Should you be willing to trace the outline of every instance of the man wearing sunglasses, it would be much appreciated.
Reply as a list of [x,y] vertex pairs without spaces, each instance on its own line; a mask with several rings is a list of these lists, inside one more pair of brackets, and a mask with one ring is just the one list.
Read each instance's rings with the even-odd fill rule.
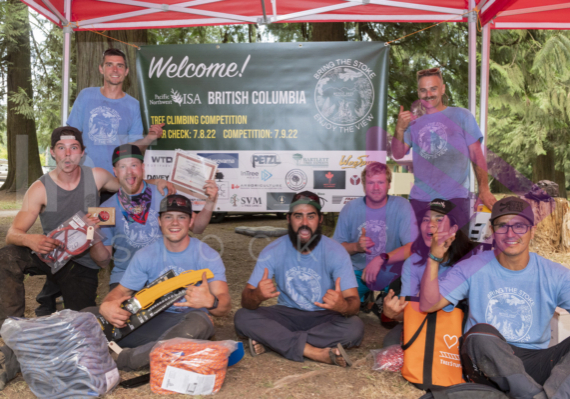
[[516,197],[507,197],[494,204],[491,217],[496,250],[483,252],[455,265],[442,280],[438,282],[438,265],[455,236],[439,236],[435,234],[432,242],[430,258],[421,281],[420,296],[420,307],[422,311],[433,312],[468,298],[469,314],[461,347],[462,364],[470,380],[492,385],[506,392],[513,398],[570,398],[570,338],[552,347],[548,347],[551,335],[550,322],[557,306],[570,311],[570,270],[529,251],[530,242],[535,233],[534,215],[530,204]]
[[[238,335],[248,337],[251,356],[257,356],[270,349],[291,360],[302,362],[306,357],[316,361],[346,367],[352,364],[344,348],[360,345],[364,331],[363,323],[356,315],[359,310],[360,301],[358,295],[357,285],[348,253],[341,245],[321,234],[322,218],[320,198],[312,192],[307,191],[294,195],[287,218],[289,234],[274,241],[261,252],[253,272],[242,294],[242,308],[235,313],[235,327]],[[259,305],[272,298],[277,298],[277,305],[265,307]],[[271,279],[275,278],[276,286]]]
[[[114,226],[102,226],[101,231],[106,237],[104,241],[98,243],[91,248],[91,257],[100,267],[106,267],[113,257],[114,265],[110,279],[110,290],[117,286],[136,252],[162,238],[159,220],[159,208],[162,200],[165,196],[160,193],[155,185],[143,181],[144,175],[144,158],[139,147],[131,144],[125,144],[115,148],[111,157],[114,173],[117,177],[120,185],[119,191],[100,206],[115,208],[116,222]],[[214,181],[208,180],[204,188],[208,197],[203,210],[197,215],[190,228],[195,234],[202,234],[209,222],[216,202],[218,189]]]
[[482,135],[474,117],[467,109],[447,106],[446,88],[439,67],[417,72],[418,93],[419,99],[412,107],[412,111],[405,111],[401,105],[394,137],[392,141],[392,152],[395,159],[401,159],[411,148],[413,152],[413,169],[415,182],[410,194],[410,202],[418,218],[430,201],[436,198],[442,198],[454,202],[454,217],[464,232],[468,234],[470,169],[472,162],[479,189],[479,201],[491,209],[496,200],[489,190],[486,161],[481,149]]
[[139,101],[122,91],[123,83],[129,72],[126,56],[120,49],[109,48],[103,54],[99,70],[103,78],[103,86],[86,88],[81,91],[75,101],[70,115],[67,121],[68,125],[75,127],[83,133],[83,139],[87,148],[86,152],[85,165],[104,168],[112,174],[113,169],[108,156],[112,149],[121,144],[132,143],[138,146],[143,153],[149,145],[162,136],[164,124],[151,126],[147,135],[143,137],[143,128]]

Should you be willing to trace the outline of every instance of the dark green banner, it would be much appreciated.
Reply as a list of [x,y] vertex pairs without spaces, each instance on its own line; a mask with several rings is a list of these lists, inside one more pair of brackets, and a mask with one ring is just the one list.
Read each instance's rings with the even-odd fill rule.
[[366,131],[373,128],[386,130],[386,102],[389,47],[377,42],[320,42],[314,43],[236,44],[212,44],[145,46],[137,53],[138,77],[142,93],[141,104],[145,129],[152,124],[165,123],[165,134],[152,149],[157,150],[181,149],[194,151],[217,150],[263,150],[286,151],[314,150],[325,151],[365,151]]

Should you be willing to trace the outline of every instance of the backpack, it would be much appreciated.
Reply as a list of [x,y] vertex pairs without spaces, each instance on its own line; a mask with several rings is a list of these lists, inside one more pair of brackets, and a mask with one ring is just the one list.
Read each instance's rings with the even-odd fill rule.
[[486,385],[471,383],[464,383],[441,389],[434,389],[419,398],[422,399],[508,399],[508,396],[502,392],[496,389]]
[[415,297],[405,297],[409,302],[404,311],[403,337],[404,363],[401,371],[404,378],[419,388],[425,390],[433,388],[441,388],[459,384],[465,382],[460,357],[459,342],[468,313],[464,301],[450,312],[442,310],[431,313],[419,312],[419,299]]

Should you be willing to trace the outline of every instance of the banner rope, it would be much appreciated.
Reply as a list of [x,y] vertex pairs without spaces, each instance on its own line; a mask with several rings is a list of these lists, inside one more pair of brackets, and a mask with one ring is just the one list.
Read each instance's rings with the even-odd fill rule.
[[[453,18],[437,23],[409,34],[393,40],[389,41],[385,43],[387,45],[396,42],[405,38],[416,34],[423,31],[437,26],[441,24],[449,22],[453,20],[458,17],[453,17]],[[480,10],[476,7],[471,11],[467,11],[459,16],[461,17],[472,12],[472,11],[476,12],[477,18],[477,28],[478,32],[482,32],[481,31]]]
[[[120,40],[104,34],[100,32],[86,28],[81,28],[83,29],[100,35],[105,37],[119,42],[135,48],[138,50],[142,49],[139,46],[126,42]],[[79,22],[74,23],[78,29],[80,27]],[[62,27],[67,27],[71,27],[73,23],[70,23],[65,26]]]

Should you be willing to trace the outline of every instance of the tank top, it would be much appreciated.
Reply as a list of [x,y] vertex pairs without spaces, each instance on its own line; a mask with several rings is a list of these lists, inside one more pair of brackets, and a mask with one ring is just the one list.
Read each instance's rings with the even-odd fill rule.
[[[81,176],[78,185],[72,190],[65,190],[57,185],[48,173],[45,174],[39,178],[46,190],[46,205],[43,212],[39,214],[43,232],[47,235],[80,210],[87,213],[88,207],[95,207],[99,206],[100,200],[99,194],[91,167],[81,166]],[[77,263],[92,269],[99,269],[99,267],[91,258],[88,250],[81,255],[71,258]]]

